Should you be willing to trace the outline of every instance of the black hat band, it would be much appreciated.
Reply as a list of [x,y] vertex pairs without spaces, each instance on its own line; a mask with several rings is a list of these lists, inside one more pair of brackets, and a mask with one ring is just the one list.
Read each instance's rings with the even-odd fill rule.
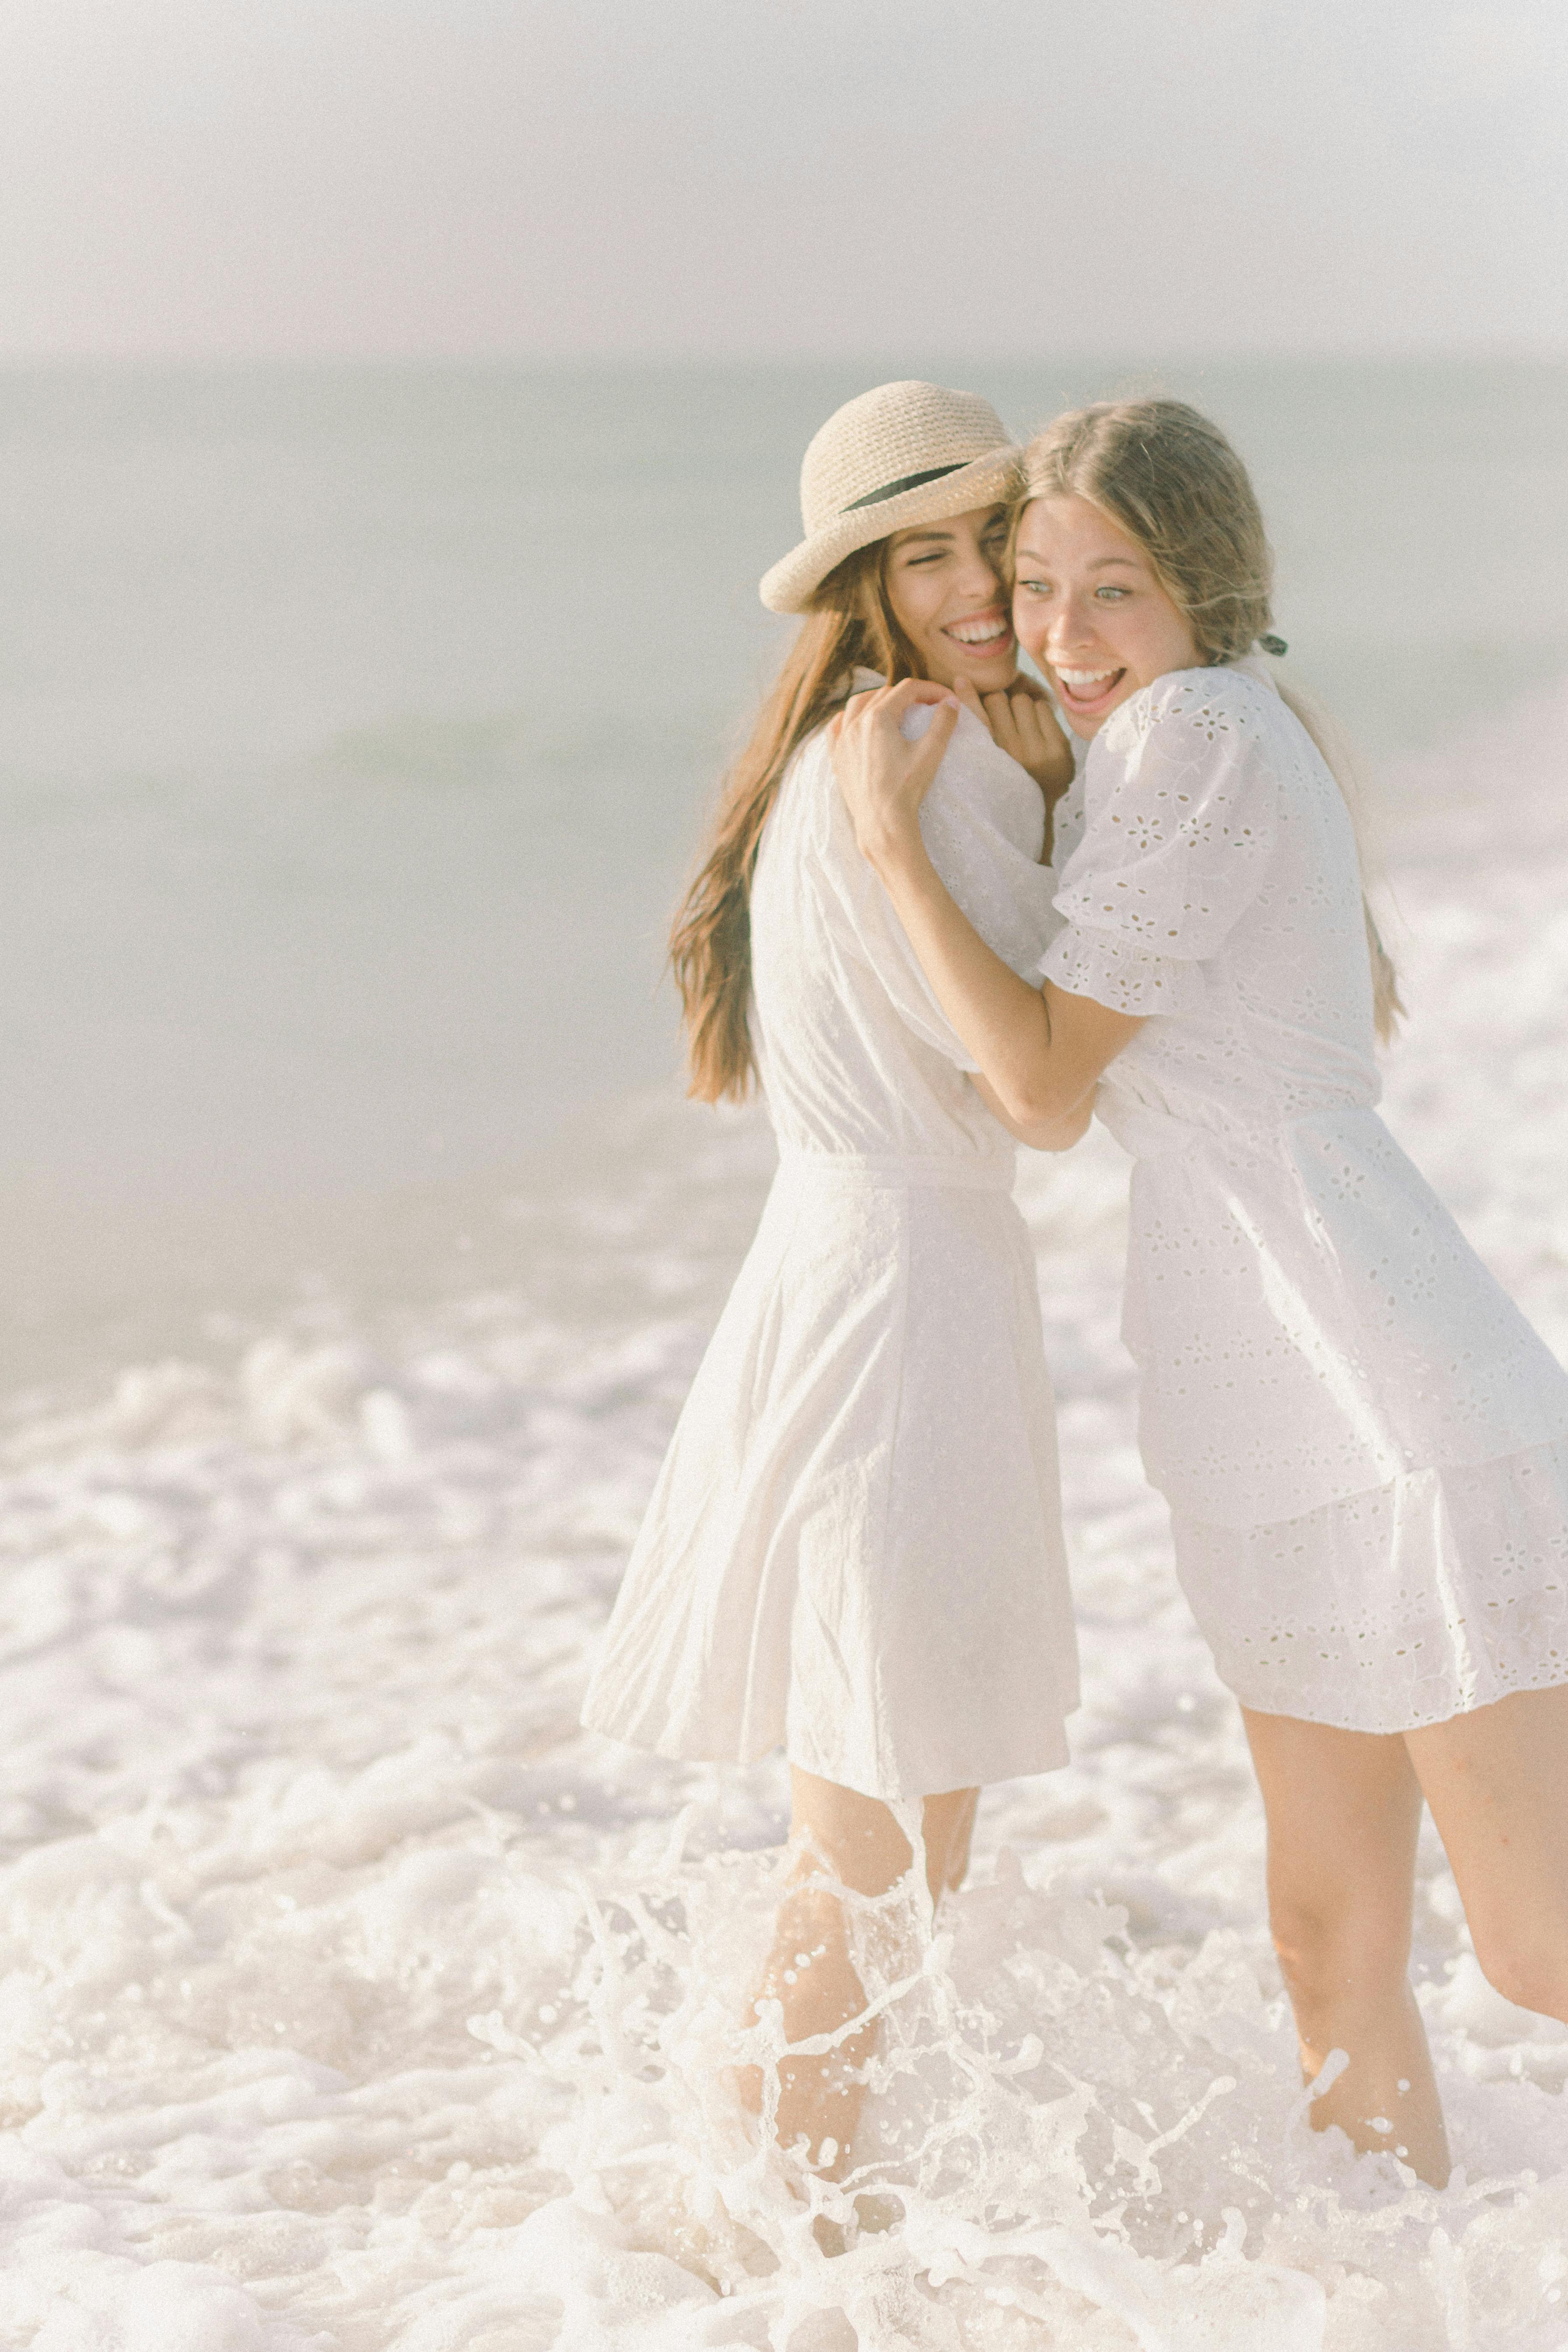
[[889,499],[909,490],[961,470],[976,460],[967,459],[902,477],[850,502],[839,511],[846,514]]

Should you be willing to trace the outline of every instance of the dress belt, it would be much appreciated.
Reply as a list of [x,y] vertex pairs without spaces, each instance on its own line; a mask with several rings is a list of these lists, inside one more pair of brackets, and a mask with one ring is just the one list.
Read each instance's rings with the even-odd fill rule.
[[915,1186],[942,1189],[985,1190],[1011,1193],[1016,1177],[1015,1155],[966,1158],[956,1155],[858,1155],[783,1149],[780,1155],[780,1175],[854,1189],[900,1189]]

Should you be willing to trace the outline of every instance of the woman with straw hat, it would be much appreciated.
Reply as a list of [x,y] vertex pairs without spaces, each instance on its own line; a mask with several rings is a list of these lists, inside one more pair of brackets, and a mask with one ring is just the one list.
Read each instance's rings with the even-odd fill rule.
[[[672,1758],[751,1761],[783,1742],[791,1765],[795,1875],[762,1990],[749,2087],[787,2147],[805,2139],[812,2163],[841,2175],[872,2041],[838,1895],[878,1896],[906,1878],[918,1908],[963,1878],[979,1785],[1065,1764],[1064,1717],[1077,1703],[1077,1664],[1060,1526],[1054,1421],[1031,1252],[1011,1194],[1015,1143],[971,1079],[976,1064],[942,1013],[880,884],[858,854],[822,731],[855,688],[920,677],[973,690],[984,708],[964,711],[923,814],[931,856],[985,939],[1020,973],[1039,959],[1049,923],[1048,815],[1073,762],[1047,700],[1021,684],[1000,569],[1017,456],[984,400],[923,383],[897,383],[849,401],[814,437],[802,467],[803,541],[763,579],[763,602],[804,621],[729,783],[672,938],[695,1096],[713,1102],[761,1082],[780,1147],[780,1166],[755,1239],[687,1402],[631,1559],[584,1711],[588,1726]],[[782,2042],[833,2035],[830,2052],[777,2063]]]

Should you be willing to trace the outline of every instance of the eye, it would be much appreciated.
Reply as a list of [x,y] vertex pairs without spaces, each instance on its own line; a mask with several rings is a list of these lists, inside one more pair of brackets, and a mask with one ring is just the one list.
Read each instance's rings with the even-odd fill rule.
[[1020,592],[1037,596],[1045,596],[1051,593],[1049,583],[1041,580],[1020,575],[1016,582],[1016,587]]
[[1102,583],[1094,591],[1098,601],[1121,602],[1131,594],[1131,591],[1126,587],[1111,583]]

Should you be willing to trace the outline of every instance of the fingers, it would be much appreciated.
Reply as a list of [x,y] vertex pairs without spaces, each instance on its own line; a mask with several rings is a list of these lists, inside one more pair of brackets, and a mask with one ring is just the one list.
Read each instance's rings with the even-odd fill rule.
[[1025,766],[1032,769],[1046,750],[1047,739],[1041,706],[1026,695],[1018,694],[1011,698],[1010,711],[1015,731],[1022,749],[1015,754]]
[[936,709],[929,727],[918,742],[910,743],[900,737],[904,749],[905,776],[899,796],[911,808],[918,806],[931,788],[957,724],[960,706],[951,699]]
[[875,866],[906,856],[919,841],[918,814],[958,722],[960,705],[952,696],[939,688],[925,733],[912,743],[904,733],[900,712],[917,702],[932,703],[931,695],[897,698],[898,690],[870,697],[863,709],[842,713],[831,740],[832,765],[861,851]]
[[924,680],[906,679],[895,687],[862,689],[849,696],[842,706],[841,715],[848,725],[864,724],[868,718],[888,713],[899,718],[909,709],[921,703],[929,704],[950,698],[949,690]]
[[1070,742],[1050,701],[1043,697],[1030,703],[1030,723],[1039,744],[1037,760],[1030,762],[1031,770],[1046,789],[1054,793],[1064,791],[1071,782],[1075,764]]
[[953,689],[954,702],[983,719],[994,743],[1031,776],[1050,803],[1072,782],[1073,756],[1047,697],[1033,683],[1020,678],[1009,689],[995,689],[981,697],[970,681],[960,681]]
[[926,732],[915,748],[915,756],[911,763],[911,784],[923,795],[932,782],[953,733],[959,715],[959,704],[950,700],[937,709]]
[[875,698],[879,704],[900,712],[917,704],[931,704],[952,700],[952,690],[926,679],[908,678],[892,687],[881,689]]
[[1018,720],[1007,691],[996,690],[984,698],[984,717],[994,740],[997,745],[1022,764],[1027,764],[1020,741]]
[[[936,706],[941,716],[941,706],[946,706],[955,722],[958,708],[951,690],[925,680],[906,679],[894,688],[868,691],[848,700],[836,720],[841,740],[850,733],[886,729],[899,732],[905,713],[912,708]],[[942,735],[943,743],[951,737],[951,723]]]

